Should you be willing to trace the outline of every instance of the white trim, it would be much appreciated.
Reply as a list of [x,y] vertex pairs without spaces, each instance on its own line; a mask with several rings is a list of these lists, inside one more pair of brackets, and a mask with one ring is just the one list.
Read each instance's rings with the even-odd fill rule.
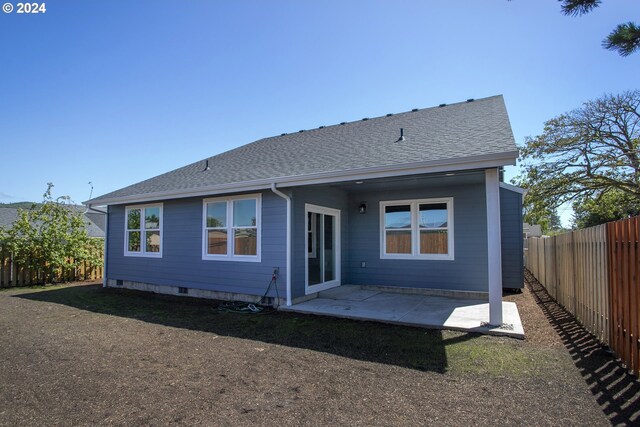
[[486,169],[485,174],[486,204],[487,213],[488,269],[489,314],[489,322],[491,325],[498,326],[502,324],[502,279],[501,256],[500,202],[499,185],[499,174],[498,169]]
[[499,186],[504,189],[519,193],[523,195],[523,196],[527,194],[528,190],[514,185],[503,182],[500,182]]
[[[163,230],[164,221],[163,216],[163,203],[152,203],[154,204],[134,205],[129,205],[125,207],[124,242],[124,256],[155,258],[162,258],[164,233]],[[160,252],[146,252],[146,247],[145,232],[148,231],[144,228],[145,218],[145,208],[154,208],[156,207],[160,208],[159,229],[151,229],[150,231],[160,231]],[[140,230],[128,230],[128,212],[133,209],[138,209],[141,211],[140,220]],[[140,252],[132,252],[128,250],[128,235],[129,231],[140,231]]]
[[[261,203],[262,193],[255,193],[253,194],[248,194],[224,197],[206,198],[202,201],[203,205],[202,230],[202,251],[201,255],[203,260],[227,261],[250,262],[261,262],[261,239],[262,235],[261,224],[262,207]],[[238,200],[256,200],[256,227],[257,232],[256,255],[238,255],[234,254],[235,237],[233,231],[237,228],[255,228],[253,227],[233,227],[233,202]],[[207,212],[207,203],[226,202],[226,220],[227,240],[227,255],[211,254],[207,254],[207,228],[206,224]]]
[[[330,171],[304,175],[278,177],[279,188],[295,186],[330,183],[420,174],[435,173],[490,168],[516,164],[518,150],[494,155],[471,156],[462,158],[410,163],[392,166],[383,166],[355,169],[343,171]],[[199,187],[197,190],[189,189],[183,189],[116,197],[96,198],[84,202],[84,204],[93,204],[100,206],[115,204],[129,203],[202,196],[266,189],[270,189],[274,178]]]
[[[108,277],[107,273],[108,271],[107,267],[108,251],[108,240],[109,232],[108,228],[109,220],[108,207],[105,213],[105,235],[104,239],[103,260],[103,287],[107,287],[108,281]],[[125,226],[126,229],[126,223]]]
[[292,275],[291,270],[291,263],[292,253],[291,249],[292,211],[292,206],[291,197],[285,194],[276,188],[276,184],[275,182],[271,184],[271,192],[286,200],[286,306],[292,306],[292,296],[291,279]]
[[[335,218],[334,236],[334,269],[335,277],[333,280],[312,285],[309,285],[308,273],[309,269],[309,257],[307,256],[308,238],[308,233],[305,233],[305,295],[311,294],[339,286],[341,285],[341,231],[340,227],[341,211],[336,209],[310,204],[305,204],[305,229],[308,229],[308,212],[332,216]],[[320,251],[320,260],[321,270],[324,271],[324,249]],[[324,221],[321,221],[320,241],[324,242]],[[324,279],[324,273],[322,275]]]
[[[454,201],[453,197],[447,197],[443,198],[416,199],[404,200],[400,200],[380,201],[379,206],[380,259],[432,260],[443,260],[452,261],[455,259],[454,236]],[[447,222],[448,254],[421,254],[419,250],[419,238],[418,213],[420,204],[435,204],[438,203],[447,203]],[[410,205],[411,221],[412,254],[392,254],[386,253],[385,206],[397,206],[399,205]]]

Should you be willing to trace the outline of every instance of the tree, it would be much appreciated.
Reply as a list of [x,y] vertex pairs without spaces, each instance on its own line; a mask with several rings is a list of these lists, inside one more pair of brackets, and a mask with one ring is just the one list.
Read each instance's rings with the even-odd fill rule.
[[524,208],[524,222],[540,225],[543,233],[547,233],[550,231],[562,229],[561,221],[556,209],[551,209],[540,205],[530,204],[526,204]]
[[[629,22],[618,25],[602,42],[603,47],[609,50],[617,51],[622,56],[628,56],[640,47],[640,27],[632,22]],[[564,14],[570,16],[580,16],[589,13],[600,5],[601,0],[558,0],[562,3],[561,8]]]
[[0,240],[13,255],[15,262],[22,266],[38,270],[44,268],[46,281],[51,282],[55,281],[57,272],[63,269],[76,268],[84,262],[94,266],[102,266],[102,260],[97,250],[102,244],[102,240],[92,238],[87,235],[84,215],[76,209],[68,196],[53,198],[52,193],[53,184],[48,183],[47,189],[43,196],[43,202],[39,204],[33,204],[29,210],[19,209],[17,218],[10,229],[0,228]]
[[574,202],[573,208],[574,210],[574,223],[576,227],[581,228],[589,227],[631,216],[635,216],[640,214],[640,200],[617,190],[612,190],[607,192],[602,193],[597,197]]
[[518,177],[518,184],[529,189],[524,203],[531,212],[542,212],[553,210],[567,202],[578,204],[591,200],[599,200],[614,190],[634,202],[640,200],[640,160],[638,150],[640,143],[640,91],[636,90],[616,95],[606,95],[601,98],[584,103],[582,107],[547,121],[541,135],[526,138],[525,146],[521,148],[523,174]]

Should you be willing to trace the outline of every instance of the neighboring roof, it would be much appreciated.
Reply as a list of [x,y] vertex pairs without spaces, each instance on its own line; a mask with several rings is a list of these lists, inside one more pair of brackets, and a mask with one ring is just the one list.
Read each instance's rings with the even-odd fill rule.
[[[86,231],[89,237],[96,237],[103,238],[105,235],[104,225],[105,221],[105,214],[95,213],[90,211],[85,214]],[[14,208],[0,207],[0,227],[10,228],[18,217],[18,208]],[[74,206],[74,209],[83,212],[87,209],[82,206]]]
[[10,227],[14,223],[17,218],[18,208],[0,208],[0,227]]
[[[515,163],[518,154],[502,95],[487,98],[356,121],[262,139],[226,152],[90,200],[84,203],[97,205],[190,196],[214,191],[227,192],[266,188],[274,181],[283,186],[301,185],[313,179],[348,177],[352,179],[376,172],[379,177],[390,171],[406,170],[406,174],[416,173],[417,168],[424,168],[423,174],[438,166],[439,171],[499,166]],[[401,127],[404,131],[405,140],[399,140]]]

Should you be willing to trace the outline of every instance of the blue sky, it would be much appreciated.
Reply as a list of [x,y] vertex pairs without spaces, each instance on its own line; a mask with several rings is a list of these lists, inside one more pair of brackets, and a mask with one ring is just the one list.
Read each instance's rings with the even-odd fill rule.
[[[563,16],[556,0],[412,1],[214,1],[192,0],[104,1],[48,1],[45,15],[0,14],[0,202],[39,200],[49,180],[56,184],[55,192],[81,202],[89,197],[89,181],[94,182],[94,197],[262,137],[335,123],[499,94],[504,94],[517,143],[541,131],[544,121],[603,94],[638,88],[640,53],[624,58],[600,47],[601,40],[619,23],[640,19],[640,2],[608,0],[591,14],[576,18]],[[516,168],[507,169],[508,179],[518,173]]]

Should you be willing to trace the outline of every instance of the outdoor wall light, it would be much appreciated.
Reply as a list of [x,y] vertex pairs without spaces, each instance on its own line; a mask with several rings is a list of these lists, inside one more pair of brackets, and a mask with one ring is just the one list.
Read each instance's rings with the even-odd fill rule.
[[367,210],[367,204],[366,202],[362,202],[359,206],[359,213],[361,214],[365,214]]

